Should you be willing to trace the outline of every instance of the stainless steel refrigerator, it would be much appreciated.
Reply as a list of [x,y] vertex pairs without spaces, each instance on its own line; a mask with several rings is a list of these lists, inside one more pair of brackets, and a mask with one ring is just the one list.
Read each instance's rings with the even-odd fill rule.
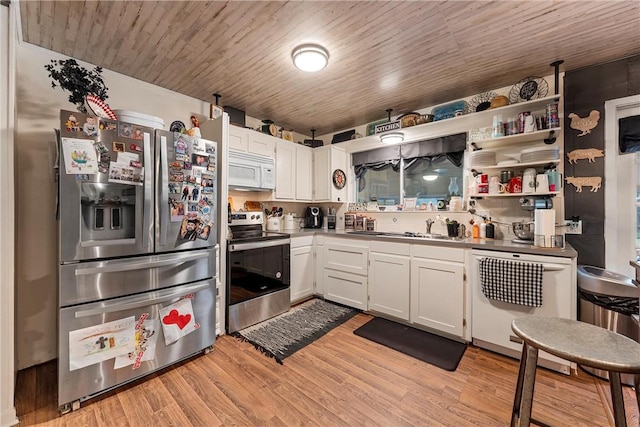
[[153,129],[135,124],[104,119],[70,111],[61,111],[61,127],[59,135],[59,318],[58,400],[61,412],[78,408],[80,402],[210,348],[216,339],[216,253],[218,249],[219,183],[219,161],[218,150],[222,143],[222,132],[213,140]]

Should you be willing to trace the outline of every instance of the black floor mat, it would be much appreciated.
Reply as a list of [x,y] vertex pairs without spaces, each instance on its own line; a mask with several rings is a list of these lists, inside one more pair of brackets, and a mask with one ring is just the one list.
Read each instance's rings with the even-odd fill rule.
[[391,348],[448,371],[455,371],[466,349],[466,344],[455,341],[381,318],[374,318],[353,332],[354,334]]

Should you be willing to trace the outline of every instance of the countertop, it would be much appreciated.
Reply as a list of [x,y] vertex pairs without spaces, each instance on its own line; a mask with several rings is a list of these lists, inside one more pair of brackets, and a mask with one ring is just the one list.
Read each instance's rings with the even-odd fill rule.
[[466,248],[495,251],[550,256],[568,258],[577,258],[577,251],[567,243],[565,241],[565,248],[546,248],[536,247],[526,244],[514,243],[509,240],[479,239],[468,238],[463,240],[456,241],[432,239],[398,236],[375,236],[359,234],[351,234],[343,229],[329,230],[325,228],[321,229],[302,229],[294,231],[283,231],[293,237],[316,235],[342,237],[364,240],[376,240],[383,239],[386,241],[395,241],[413,244],[421,244],[439,246]]

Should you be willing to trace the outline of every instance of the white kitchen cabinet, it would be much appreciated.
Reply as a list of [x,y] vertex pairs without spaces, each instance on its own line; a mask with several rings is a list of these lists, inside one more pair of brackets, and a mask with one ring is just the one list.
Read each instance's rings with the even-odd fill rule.
[[312,179],[313,161],[313,149],[299,144],[294,144],[296,151],[296,166],[295,187],[296,185],[295,196],[296,200],[301,201],[311,201],[313,197],[313,183]]
[[295,170],[296,153],[295,146],[290,142],[283,140],[276,142],[276,186],[274,194],[276,200],[295,200]]
[[367,277],[368,271],[368,248],[366,243],[356,242],[345,239],[332,239],[325,240],[323,256],[323,279],[324,295],[326,299],[359,309],[367,310],[368,283]]
[[315,264],[313,241],[313,236],[304,236],[300,237],[292,237],[290,247],[290,288],[291,302],[296,302],[314,295],[315,269],[314,262]]
[[248,129],[235,126],[229,126],[229,148],[244,152],[266,156],[272,158],[275,156],[275,146],[278,139],[268,135]]
[[386,243],[375,241],[370,244],[368,275],[368,290],[369,294],[368,309],[408,321],[410,310],[410,244]]
[[276,143],[280,141],[280,139],[266,134],[251,130],[247,129],[246,130],[248,137],[248,142],[247,151],[250,153],[262,155],[273,158],[275,154]]
[[285,140],[276,140],[276,186],[274,194],[274,200],[289,200],[312,201],[312,149],[299,144],[295,144]]
[[313,148],[313,183],[314,187],[313,194],[313,200],[320,202],[324,201],[329,202],[347,202],[347,191],[348,183],[340,190],[334,185],[332,177],[335,170],[340,169],[348,176],[349,174],[348,168],[349,164],[348,159],[345,149],[332,145]]
[[244,152],[247,152],[248,144],[248,140],[247,129],[236,126],[230,125],[228,135],[229,144],[229,148]]
[[464,249],[418,245],[412,245],[411,276],[410,282],[411,294],[410,321],[450,335],[463,338],[465,334],[465,289],[464,266]]
[[324,295],[324,280],[323,276],[324,272],[324,236],[316,236],[314,239],[314,251],[315,261],[314,265],[315,269],[315,295]]

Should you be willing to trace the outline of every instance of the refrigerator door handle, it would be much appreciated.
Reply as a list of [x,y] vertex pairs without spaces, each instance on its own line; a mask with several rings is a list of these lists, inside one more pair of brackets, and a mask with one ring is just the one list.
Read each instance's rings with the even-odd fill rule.
[[125,311],[154,305],[201,291],[211,286],[208,281],[191,285],[187,287],[181,286],[179,290],[175,290],[161,296],[153,297],[157,292],[134,298],[130,298],[131,302],[107,302],[105,306],[84,310],[75,311],[75,318],[80,318],[109,313],[121,311]]
[[121,262],[99,267],[83,268],[75,270],[75,275],[78,276],[90,275],[102,273],[124,272],[134,270],[148,269],[157,267],[170,266],[176,266],[183,263],[209,257],[210,253],[199,253],[195,254],[189,254],[181,255],[177,260],[175,255],[170,259],[165,259],[145,262],[125,263]]
[[160,138],[160,201],[159,205],[160,215],[160,245],[164,247],[167,243],[168,225],[168,217],[169,211],[168,206],[169,202],[168,199],[168,171],[167,148],[167,137],[163,134]]
[[153,168],[151,162],[151,137],[149,133],[145,132],[143,135],[144,141],[144,152],[143,156],[145,168],[144,193],[144,229],[142,235],[142,244],[144,248],[148,248],[149,244],[149,235],[148,231],[150,226],[149,219],[151,211],[152,191],[153,186],[152,177]]

